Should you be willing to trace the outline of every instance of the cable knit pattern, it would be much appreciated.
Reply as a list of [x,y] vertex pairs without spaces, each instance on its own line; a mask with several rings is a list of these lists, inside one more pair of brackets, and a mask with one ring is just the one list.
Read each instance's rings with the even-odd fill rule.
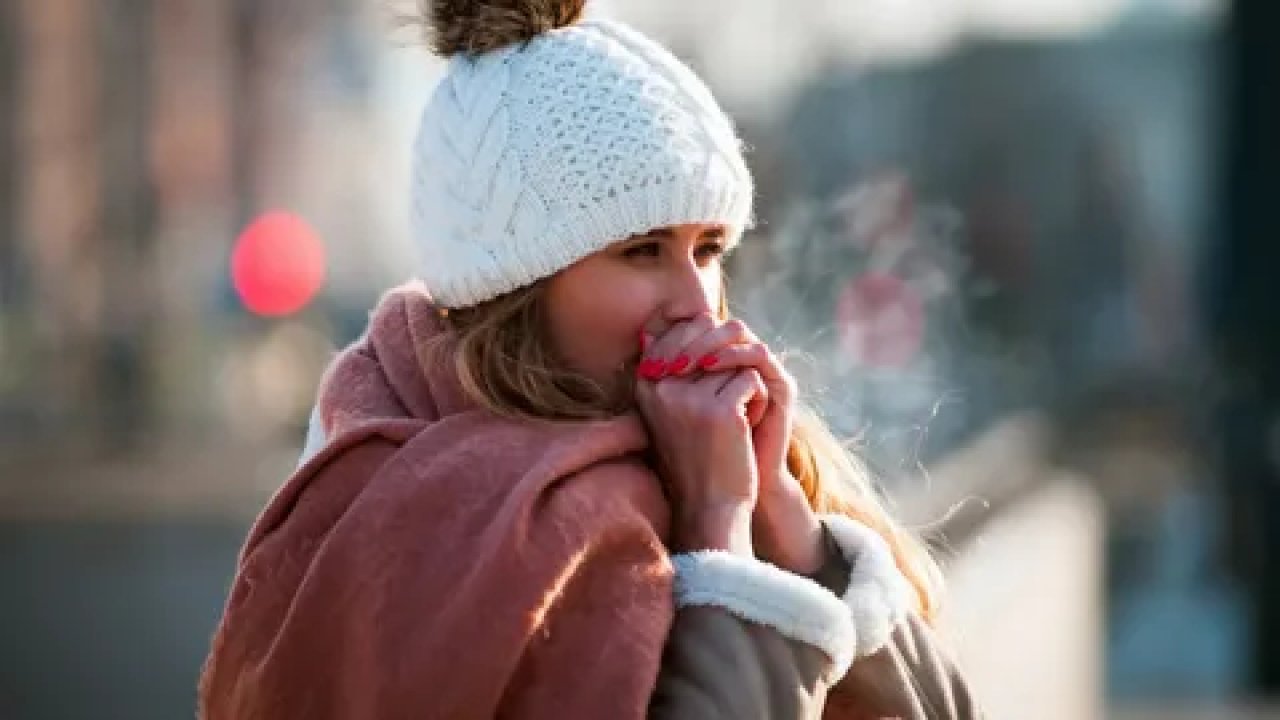
[[547,32],[524,44],[476,56],[455,55],[423,115],[414,148],[412,218],[414,237],[422,252],[421,274],[435,301],[446,307],[464,307],[487,300],[552,274],[611,243],[657,227],[693,222],[719,222],[729,226],[732,243],[750,223],[753,187],[733,126],[702,82],[663,47],[621,23],[593,19]]

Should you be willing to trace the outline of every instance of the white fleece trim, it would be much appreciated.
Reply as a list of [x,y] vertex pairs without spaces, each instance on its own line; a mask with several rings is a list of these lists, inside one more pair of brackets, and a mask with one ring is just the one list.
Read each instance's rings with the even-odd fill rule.
[[829,674],[833,681],[843,676],[853,659],[853,650],[856,646],[852,616],[839,598],[815,582],[767,563],[721,551],[698,551],[672,556],[675,569],[675,600],[677,607],[708,605],[721,607],[746,620],[771,627],[788,637],[817,647],[832,659],[834,666]]
[[300,454],[297,466],[300,467],[322,450],[327,441],[326,436],[319,413],[318,403],[313,408],[310,414],[307,433],[304,446]]
[[887,644],[895,626],[906,618],[912,606],[913,594],[912,588],[898,568],[891,550],[884,538],[864,524],[843,515],[827,514],[821,517],[851,567],[850,581],[843,597],[856,632],[855,658],[860,658],[875,652]]

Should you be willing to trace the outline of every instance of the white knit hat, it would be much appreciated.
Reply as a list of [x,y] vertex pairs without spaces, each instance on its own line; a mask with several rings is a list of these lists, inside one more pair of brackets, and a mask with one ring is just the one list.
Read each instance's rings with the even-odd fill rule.
[[547,277],[611,243],[660,227],[695,222],[725,224],[731,245],[751,222],[753,184],[732,125],[701,80],[660,45],[622,24],[605,20],[578,20],[585,0],[474,0],[470,2],[433,0],[431,7],[437,50],[450,56],[447,71],[423,113],[413,152],[412,231],[422,256],[420,274],[435,301],[445,308],[468,307]]

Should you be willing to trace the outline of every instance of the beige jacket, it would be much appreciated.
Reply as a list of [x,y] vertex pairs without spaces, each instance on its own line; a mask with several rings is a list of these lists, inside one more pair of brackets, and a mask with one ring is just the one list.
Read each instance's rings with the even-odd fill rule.
[[[649,716],[657,720],[690,718],[870,720],[897,718],[904,720],[967,720],[984,717],[955,666],[936,641],[929,626],[912,614],[895,623],[886,643],[878,649],[856,658],[839,680],[831,677],[835,660],[813,644],[792,639],[773,627],[741,618],[721,605],[693,605],[680,608],[671,631]],[[828,530],[828,562],[813,579],[837,595],[846,594],[853,569]]]

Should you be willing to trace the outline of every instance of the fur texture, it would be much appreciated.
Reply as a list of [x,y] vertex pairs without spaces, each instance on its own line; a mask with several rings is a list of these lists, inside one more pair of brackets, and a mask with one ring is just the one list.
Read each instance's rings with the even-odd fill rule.
[[872,654],[888,644],[894,630],[910,613],[913,594],[911,587],[898,570],[892,551],[881,536],[862,523],[842,515],[824,514],[823,520],[852,568],[849,585],[842,598],[847,605],[857,632],[855,657],[864,657]]
[[586,0],[420,0],[421,12],[426,21],[428,41],[434,51],[443,56],[459,54],[476,55],[527,41],[549,30],[570,25],[582,16]]
[[816,583],[761,561],[745,558],[721,551],[706,550],[676,555],[671,558],[676,572],[674,590],[677,607],[705,605],[722,607],[740,618],[773,628],[783,635],[819,648],[831,659],[832,663],[826,682],[833,683],[844,675],[852,661],[856,638],[852,617],[840,600]]

